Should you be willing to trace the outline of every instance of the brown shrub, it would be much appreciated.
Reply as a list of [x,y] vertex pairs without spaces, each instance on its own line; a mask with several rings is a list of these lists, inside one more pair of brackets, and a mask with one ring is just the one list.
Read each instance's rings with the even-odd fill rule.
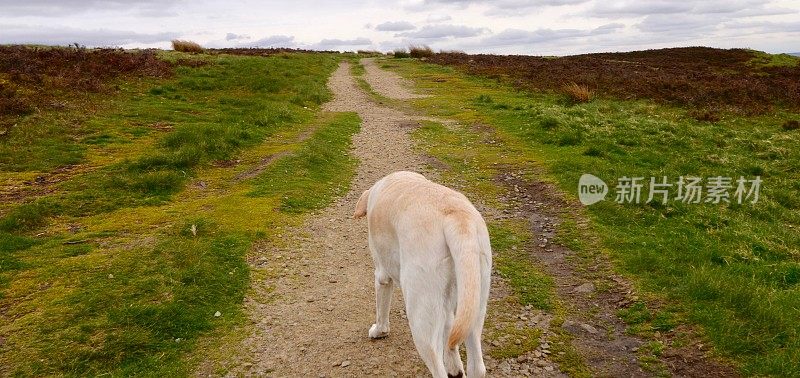
[[434,53],[430,47],[426,45],[419,46],[411,45],[409,48],[409,53],[410,57],[415,58],[428,58],[434,55]]
[[567,95],[570,100],[575,103],[585,103],[591,101],[594,92],[590,90],[588,86],[584,85],[580,85],[576,83],[572,83],[562,87],[563,92]]
[[428,58],[430,62],[456,67],[468,73],[490,77],[505,78],[520,89],[562,91],[563,77],[588,85],[598,94],[623,99],[643,98],[676,105],[687,105],[696,109],[723,108],[747,114],[761,114],[777,106],[785,106],[791,109],[800,109],[800,66],[790,67],[766,67],[749,64],[758,55],[750,50],[738,49],[727,50],[701,47],[689,47],[619,53],[605,53],[558,57],[475,55],[442,52]]
[[406,58],[410,57],[410,55],[408,51],[406,49],[402,48],[397,48],[399,49],[395,49],[391,54],[392,54],[394,58]]
[[782,126],[783,129],[788,131],[791,130],[796,130],[800,129],[800,122],[796,120],[787,120]]
[[0,49],[0,89],[0,115],[9,116],[28,114],[35,108],[52,108],[57,102],[52,100],[56,92],[63,94],[104,91],[109,81],[122,76],[144,76],[163,77],[170,76],[173,71],[172,65],[158,58],[153,50],[126,51],[121,49],[88,49],[78,46],[65,48],[61,47],[34,47],[14,45],[2,45]]
[[713,123],[721,120],[720,112],[715,109],[694,109],[690,111],[689,110],[688,115],[695,119],[699,121],[709,122]]
[[190,53],[201,53],[205,50],[200,45],[192,41],[175,39],[171,41],[172,46],[175,51],[185,52]]

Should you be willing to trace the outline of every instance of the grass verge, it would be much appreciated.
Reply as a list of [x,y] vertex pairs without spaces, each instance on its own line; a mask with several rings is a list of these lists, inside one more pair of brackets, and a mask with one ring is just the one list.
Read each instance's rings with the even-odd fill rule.
[[[235,328],[245,320],[240,305],[249,284],[249,270],[244,257],[257,240],[276,238],[276,229],[299,223],[308,211],[325,205],[347,188],[335,183],[349,182],[355,163],[346,155],[352,134],[358,130],[359,120],[355,114],[318,114],[314,111],[329,95],[324,83],[337,64],[331,55],[290,54],[271,57],[199,56],[212,62],[197,68],[180,68],[175,80],[133,82],[108,105],[86,119],[81,138],[68,142],[80,144],[85,152],[81,158],[99,164],[96,170],[55,184],[53,193],[11,208],[3,215],[0,252],[0,375],[190,375],[197,347],[206,338]],[[236,180],[237,173],[263,163],[264,154],[281,154],[249,180]],[[312,167],[305,172],[318,180],[314,185],[297,178],[298,171],[286,168],[285,158],[294,166]],[[105,154],[143,141],[146,148],[132,148],[120,159],[99,158]],[[113,135],[105,145],[84,144],[87,135]],[[271,182],[282,183],[279,187],[261,190]]]

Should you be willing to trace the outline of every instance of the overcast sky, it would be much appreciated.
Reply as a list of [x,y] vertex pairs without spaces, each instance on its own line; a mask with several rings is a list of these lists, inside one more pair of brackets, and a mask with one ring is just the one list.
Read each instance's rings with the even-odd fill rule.
[[800,51],[800,0],[710,0],[706,1],[654,0],[495,0],[314,1],[102,0],[0,0],[0,43],[81,44],[89,46],[152,47],[168,48],[171,38],[190,39],[208,47],[262,46],[341,50],[374,49],[385,51],[411,44],[425,44],[437,49],[452,49],[470,52],[541,55],[563,55],[603,51],[620,51],[679,46],[746,47],[775,53]]

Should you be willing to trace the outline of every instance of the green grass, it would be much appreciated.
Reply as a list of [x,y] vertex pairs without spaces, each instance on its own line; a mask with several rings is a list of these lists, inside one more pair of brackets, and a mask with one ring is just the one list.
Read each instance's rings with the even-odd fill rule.
[[[178,76],[170,80],[122,83],[123,90],[97,106],[97,111],[85,117],[79,113],[43,114],[27,120],[18,130],[33,128],[48,117],[83,120],[85,127],[70,131],[71,136],[63,140],[54,128],[45,139],[74,146],[80,163],[90,166],[53,185],[53,191],[26,203],[5,204],[0,223],[0,321],[0,375],[40,376],[49,375],[147,375],[176,376],[191,375],[193,361],[203,360],[197,346],[234,330],[245,321],[241,305],[251,277],[245,258],[255,241],[276,239],[281,229],[299,224],[308,211],[325,206],[346,190],[354,171],[354,161],[346,154],[360,121],[354,114],[319,114],[319,104],[330,97],[324,84],[336,65],[336,56],[317,54],[292,54],[266,58],[225,56],[203,57],[213,63],[199,68],[179,68]],[[33,159],[0,169],[9,180],[35,175],[71,161],[56,156],[52,165],[43,166]],[[237,180],[237,175],[261,163],[262,157],[273,154],[283,156],[248,180]],[[318,182],[303,179],[290,167],[301,167]],[[3,141],[6,150],[18,149],[16,135]],[[217,162],[238,161],[233,167]]]
[[[123,206],[152,205],[164,202],[184,186],[194,167],[211,161],[228,159],[240,149],[256,144],[285,127],[308,121],[314,114],[307,107],[316,107],[329,97],[325,84],[326,75],[334,68],[334,58],[324,55],[291,55],[267,58],[216,57],[211,59],[213,64],[196,69],[180,67],[176,80],[155,86],[144,93],[130,93],[133,97],[124,103],[115,105],[116,110],[86,121],[86,126],[73,133],[88,139],[94,145],[98,135],[116,135],[122,145],[140,143],[149,136],[154,140],[148,149],[62,185],[66,194],[45,197],[13,209],[0,220],[0,231],[31,231],[47,222],[48,218],[61,215],[82,216],[111,211]],[[33,120],[17,128],[3,144],[4,148],[26,157],[7,169],[40,170],[36,156],[21,154],[17,137],[22,138],[28,129],[36,128],[42,120]],[[173,129],[163,136],[153,136],[153,124],[168,125]],[[85,150],[87,146],[79,141],[64,142],[73,150]],[[74,161],[57,158],[58,165],[70,164]],[[53,130],[54,138],[64,137]]]
[[787,54],[772,54],[761,52],[762,51],[750,50],[757,56],[748,63],[756,67],[795,67],[800,65],[800,57],[794,56]]
[[[267,196],[281,194],[280,210],[288,213],[301,213],[321,209],[328,204],[330,198],[344,194],[349,188],[349,179],[356,166],[356,160],[349,155],[351,136],[358,131],[360,121],[356,113],[348,113],[334,119],[331,123],[317,132],[291,156],[280,160],[271,166],[267,171],[254,181],[254,186],[250,196]],[[276,180],[275,176],[284,176],[283,180]]]
[[[605,201],[585,209],[592,225],[583,232],[586,239],[599,238],[601,248],[612,256],[617,268],[633,279],[644,293],[669,301],[671,316],[701,325],[716,354],[734,359],[745,374],[788,376],[800,371],[800,324],[797,320],[800,306],[800,231],[800,166],[799,133],[780,129],[785,120],[798,117],[781,109],[763,116],[747,117],[725,114],[720,121],[712,124],[692,120],[685,109],[662,106],[643,101],[619,101],[600,98],[586,104],[568,105],[555,95],[521,92],[488,79],[466,76],[450,68],[393,59],[400,75],[415,79],[418,85],[433,97],[415,100],[416,105],[436,115],[455,118],[466,124],[489,124],[516,144],[524,146],[525,156],[546,168],[546,179],[551,180],[572,200],[577,198],[576,187],[580,174],[591,173],[607,181],[613,193],[617,178],[624,176],[669,176],[674,183],[679,175],[748,177],[763,176],[761,199],[757,204],[706,204],[630,205]],[[478,156],[479,161],[497,159]]]

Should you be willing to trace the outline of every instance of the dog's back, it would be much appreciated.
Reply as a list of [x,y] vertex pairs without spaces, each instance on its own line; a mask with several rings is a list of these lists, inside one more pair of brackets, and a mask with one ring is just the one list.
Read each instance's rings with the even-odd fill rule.
[[482,217],[465,196],[453,190],[428,180],[421,175],[411,172],[397,172],[384,177],[363,194],[356,207],[355,216],[368,216],[369,240],[376,271],[376,288],[380,291],[379,282],[391,282],[400,284],[406,304],[407,313],[417,349],[433,374],[437,377],[443,370],[452,376],[463,370],[457,348],[460,343],[467,341],[470,376],[482,376],[485,371],[480,350],[480,337],[488,297],[491,263],[491,253],[488,233]]

